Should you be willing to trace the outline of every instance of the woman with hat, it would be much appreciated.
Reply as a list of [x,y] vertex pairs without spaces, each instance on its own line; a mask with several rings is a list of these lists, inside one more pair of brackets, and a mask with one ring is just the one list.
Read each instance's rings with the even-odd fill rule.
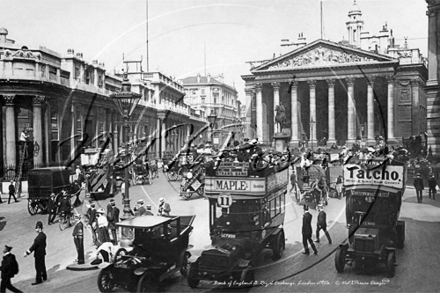
[[104,243],[106,242],[110,242],[110,239],[108,231],[108,223],[107,218],[105,214],[105,212],[103,208],[99,208],[97,211],[97,224],[98,228],[97,230],[99,246]]
[[13,292],[23,292],[11,285],[11,278],[13,278],[18,272],[18,264],[14,255],[11,253],[12,247],[5,245],[5,247],[3,251],[4,255],[1,264],[0,268],[1,274],[1,279],[0,292],[6,292],[6,288]]

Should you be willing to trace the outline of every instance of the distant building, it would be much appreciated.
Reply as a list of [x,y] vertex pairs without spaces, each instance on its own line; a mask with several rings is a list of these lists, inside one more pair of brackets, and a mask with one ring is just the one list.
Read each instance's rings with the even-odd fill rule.
[[305,36],[300,32],[297,41],[290,43],[287,39],[282,40],[282,49],[290,51],[272,59],[259,62],[251,62],[250,74],[241,76],[245,82],[247,131],[250,136],[253,132],[265,144],[271,144],[275,131],[274,119],[276,106],[282,102],[286,110],[291,137],[291,146],[297,146],[299,141],[306,139],[315,144],[325,137],[329,144],[336,142],[340,145],[347,143],[351,145],[359,136],[369,144],[375,144],[375,137],[382,136],[391,141],[401,142],[403,137],[419,134],[426,131],[427,102],[423,89],[427,79],[426,59],[421,56],[419,49],[410,48],[405,40],[404,46],[395,45],[392,33],[385,24],[380,32],[373,36],[363,30],[364,23],[361,11],[355,1],[348,14],[349,19],[346,23],[347,31],[347,39],[337,42],[319,39],[307,44]]
[[206,137],[206,141],[212,141],[216,146],[221,145],[224,140],[227,136],[229,131],[237,131],[238,129],[236,125],[239,121],[239,108],[238,93],[234,86],[227,85],[223,81],[223,76],[215,77],[211,77],[210,74],[203,76],[199,74],[195,76],[190,76],[181,80],[185,91],[185,103],[189,105],[197,110],[205,112],[207,116],[213,114],[217,116],[212,137]]

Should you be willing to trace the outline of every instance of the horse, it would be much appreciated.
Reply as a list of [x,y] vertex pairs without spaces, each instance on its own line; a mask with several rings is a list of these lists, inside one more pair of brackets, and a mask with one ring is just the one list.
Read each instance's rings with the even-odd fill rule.
[[281,132],[284,127],[285,123],[286,125],[287,119],[285,114],[285,110],[284,106],[280,105],[277,105],[275,109],[276,114],[275,121],[278,125],[278,127],[277,132]]

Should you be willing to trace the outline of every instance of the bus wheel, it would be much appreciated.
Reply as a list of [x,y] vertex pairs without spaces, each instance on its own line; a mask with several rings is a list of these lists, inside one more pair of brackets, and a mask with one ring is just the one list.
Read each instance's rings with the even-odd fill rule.
[[284,234],[281,230],[281,232],[277,234],[275,242],[273,246],[273,253],[272,258],[273,260],[277,260],[281,258],[283,256],[283,252],[285,247],[285,243]]
[[335,266],[338,273],[342,273],[344,272],[345,260],[345,250],[342,250],[341,247],[338,247],[335,254]]
[[387,277],[391,278],[394,277],[395,273],[395,259],[396,261],[395,252],[393,251],[389,251],[387,258],[386,267]]
[[404,248],[405,234],[405,222],[403,221],[398,221],[397,226],[397,241],[396,245],[398,249],[402,249]]

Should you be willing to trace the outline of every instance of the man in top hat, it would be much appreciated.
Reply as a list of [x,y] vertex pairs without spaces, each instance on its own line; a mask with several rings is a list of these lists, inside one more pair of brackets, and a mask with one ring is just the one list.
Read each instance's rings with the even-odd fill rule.
[[41,284],[43,280],[46,281],[47,279],[47,275],[45,263],[46,247],[46,236],[43,230],[43,224],[39,220],[36,224],[35,229],[36,233],[39,233],[35,239],[33,244],[24,254],[25,257],[34,252],[35,265],[36,273],[36,279],[33,285]]
[[435,200],[436,190],[437,182],[435,177],[434,174],[431,174],[430,178],[428,179],[429,193],[429,198],[431,198],[431,194],[432,192],[432,196],[433,200]]
[[304,205],[304,209],[303,222],[302,229],[304,252],[302,253],[308,255],[310,254],[308,246],[308,242],[314,251],[315,256],[318,252],[315,245],[314,244],[312,238],[312,233],[313,233],[311,224],[312,220],[312,216],[309,212],[309,210],[308,205]]
[[96,231],[97,229],[96,216],[96,210],[95,208],[96,206],[94,202],[90,202],[90,206],[87,211],[86,214],[88,217],[88,222],[91,228],[92,236],[92,240],[94,245],[96,245],[97,241]]
[[317,208],[317,209],[319,212],[317,220],[316,238],[315,242],[319,243],[320,241],[319,234],[320,230],[323,230],[324,231],[330,245],[332,243],[331,238],[326,228],[327,228],[326,218],[326,214],[324,210],[324,206],[321,204],[319,204]]
[[114,245],[117,245],[118,242],[117,237],[117,230],[116,223],[119,222],[119,215],[120,211],[116,206],[114,199],[110,199],[110,203],[107,207],[107,214],[108,226],[110,229],[112,234],[113,242]]
[[421,177],[420,173],[418,173],[414,179],[413,185],[416,190],[417,199],[418,203],[422,203],[422,192],[424,188],[424,185],[423,180]]
[[0,286],[0,291],[1,293],[6,292],[6,288],[13,292],[22,292],[11,284],[11,278],[13,278],[18,272],[18,264],[14,255],[11,253],[12,247],[5,245],[5,247],[3,251],[4,255],[2,261],[0,269],[1,273],[1,278],[2,280]]
[[165,202],[165,200],[162,196],[159,200],[159,208],[158,206],[159,215],[164,216],[169,216],[171,209],[169,204]]
[[139,199],[137,202],[137,206],[134,207],[135,215],[136,216],[141,216],[146,215],[146,210],[144,206],[144,201],[143,199]]

